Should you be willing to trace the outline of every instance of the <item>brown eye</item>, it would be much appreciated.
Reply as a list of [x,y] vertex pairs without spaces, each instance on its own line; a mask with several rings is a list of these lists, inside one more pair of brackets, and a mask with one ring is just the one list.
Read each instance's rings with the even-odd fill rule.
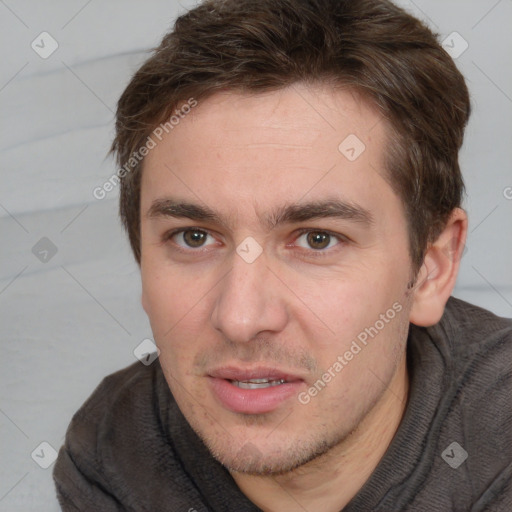
[[173,245],[177,246],[191,254],[195,252],[198,253],[202,253],[206,250],[210,250],[221,245],[214,235],[208,231],[200,228],[190,227],[179,229],[163,237],[166,242],[172,242]]
[[186,244],[190,247],[195,247],[193,248],[201,247],[205,242],[208,236],[206,232],[198,230],[188,230],[183,232],[183,239]]
[[331,241],[331,237],[328,233],[316,231],[311,232],[307,233],[307,242],[309,246],[313,249],[319,250],[324,249],[329,246]]

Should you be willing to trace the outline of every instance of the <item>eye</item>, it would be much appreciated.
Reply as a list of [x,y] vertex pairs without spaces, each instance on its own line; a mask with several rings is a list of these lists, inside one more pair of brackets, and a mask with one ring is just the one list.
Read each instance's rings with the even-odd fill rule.
[[340,242],[340,237],[339,237],[328,232],[322,231],[307,231],[302,233],[296,240],[297,245],[304,248],[311,249],[319,251],[323,250],[328,249],[336,245]]
[[209,233],[203,230],[195,228],[188,229],[183,229],[170,234],[169,239],[173,240],[177,245],[186,249],[193,248],[199,248],[214,244],[216,240]]

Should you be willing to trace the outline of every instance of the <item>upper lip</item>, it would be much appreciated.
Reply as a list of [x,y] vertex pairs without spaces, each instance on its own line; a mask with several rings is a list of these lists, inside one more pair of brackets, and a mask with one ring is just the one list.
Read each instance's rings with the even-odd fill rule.
[[247,381],[255,379],[283,380],[287,382],[291,382],[304,380],[301,376],[292,373],[288,371],[279,369],[271,366],[262,366],[247,368],[232,366],[223,366],[208,372],[208,375],[215,378],[219,378],[237,381]]

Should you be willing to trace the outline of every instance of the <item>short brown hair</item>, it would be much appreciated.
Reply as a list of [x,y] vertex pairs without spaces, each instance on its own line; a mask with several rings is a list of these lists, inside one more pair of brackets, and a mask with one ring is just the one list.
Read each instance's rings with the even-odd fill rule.
[[[278,89],[300,82],[328,82],[348,86],[373,101],[388,122],[392,143],[387,155],[386,168],[388,181],[402,201],[408,224],[410,254],[414,272],[420,269],[428,244],[437,239],[453,209],[461,205],[464,187],[458,161],[458,155],[470,110],[469,94],[463,77],[429,28],[417,19],[387,0],[208,0],[176,20],[173,31],[167,34],[151,56],[135,74],[118,102],[115,138],[112,147],[119,165],[126,170],[129,159],[145,142],[156,126],[168,119],[180,102],[192,97],[198,102],[221,90],[252,92]],[[120,215],[136,259],[140,265],[140,188],[143,159],[121,176]]]

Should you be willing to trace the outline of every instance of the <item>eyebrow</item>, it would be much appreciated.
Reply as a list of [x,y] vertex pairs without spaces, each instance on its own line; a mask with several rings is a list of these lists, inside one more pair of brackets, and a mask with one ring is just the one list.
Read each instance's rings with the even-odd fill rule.
[[221,218],[214,212],[207,207],[187,202],[176,201],[168,198],[164,198],[153,201],[146,215],[149,218],[171,217],[180,218],[188,218],[192,220],[207,220],[222,224]]
[[290,223],[297,223],[322,218],[332,218],[351,221],[363,224],[369,227],[375,222],[370,211],[357,204],[351,203],[337,199],[315,201],[304,203],[300,203],[288,205],[279,208],[270,215],[266,220],[268,226],[271,230],[279,224]]
[[[263,224],[270,230],[282,224],[303,222],[321,218],[333,218],[355,222],[369,227],[374,224],[374,218],[370,211],[357,204],[337,199],[314,201],[303,203],[298,203],[281,206],[262,219]],[[146,214],[147,218],[164,218],[168,217],[179,218],[186,218],[196,221],[209,221],[224,226],[228,224],[222,217],[208,207],[188,202],[177,201],[170,198],[163,198],[154,200]]]

